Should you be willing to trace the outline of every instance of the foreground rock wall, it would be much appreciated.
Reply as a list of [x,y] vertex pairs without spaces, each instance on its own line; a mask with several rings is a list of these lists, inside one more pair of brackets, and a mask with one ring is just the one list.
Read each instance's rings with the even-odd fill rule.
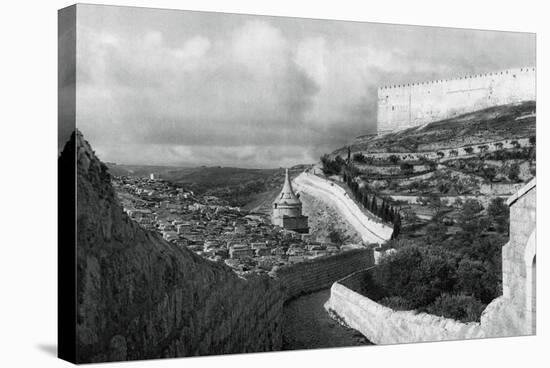
[[372,249],[358,249],[344,252],[336,255],[324,257],[280,268],[273,270],[270,274],[273,278],[279,281],[285,293],[285,299],[290,299],[298,296],[304,294],[330,287],[333,283],[349,274],[365,268],[374,265],[374,258]]
[[328,287],[335,281],[350,273],[372,265],[372,251],[366,249],[349,251],[335,256],[325,257],[276,270],[269,276],[238,277],[228,266],[203,259],[187,249],[165,241],[157,234],[143,230],[124,213],[115,195],[106,166],[100,162],[87,142],[77,133],[67,145],[77,148],[77,301],[76,356],[79,363],[171,357],[280,350],[282,343],[282,315],[284,302],[295,296]]
[[81,363],[121,360],[279,350],[281,346],[281,321],[284,295],[278,283],[266,276],[246,279],[240,278],[226,266],[205,260],[190,251],[167,242],[156,234],[145,231],[127,217],[116,199],[106,167],[95,156],[90,146],[78,133],[69,144],[77,145],[77,230],[77,361]]
[[390,344],[435,341],[456,340],[486,337],[479,323],[463,323],[450,319],[424,313],[418,313],[411,311],[396,311],[377,303],[355,291],[359,288],[367,270],[361,270],[336,283],[332,286],[330,300],[325,304],[326,309],[340,317],[348,326],[361,332],[370,341],[376,344]]

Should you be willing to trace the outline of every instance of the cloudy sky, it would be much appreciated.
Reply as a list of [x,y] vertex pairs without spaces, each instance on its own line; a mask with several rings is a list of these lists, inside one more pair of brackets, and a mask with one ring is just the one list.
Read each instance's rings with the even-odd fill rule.
[[535,64],[535,36],[531,34],[302,19],[101,6],[79,5],[77,19],[77,125],[103,161],[134,164],[195,165],[214,165],[265,168],[315,162],[322,153],[334,150],[357,136],[376,131],[376,88],[381,85],[443,78]]

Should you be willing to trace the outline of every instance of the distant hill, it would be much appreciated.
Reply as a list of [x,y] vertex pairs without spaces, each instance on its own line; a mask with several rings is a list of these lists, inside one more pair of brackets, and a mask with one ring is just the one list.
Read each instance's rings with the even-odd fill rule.
[[[249,205],[250,201],[260,203],[275,195],[282,185],[285,171],[283,168],[271,169],[254,169],[227,167],[208,167],[204,166],[191,168],[163,166],[129,165],[121,165],[109,163],[107,165],[111,174],[117,176],[130,176],[147,177],[153,172],[162,179],[184,186],[189,189],[202,194],[215,196],[227,200],[231,205],[254,209],[256,205]],[[296,165],[289,170],[291,176],[296,176],[310,165]]]

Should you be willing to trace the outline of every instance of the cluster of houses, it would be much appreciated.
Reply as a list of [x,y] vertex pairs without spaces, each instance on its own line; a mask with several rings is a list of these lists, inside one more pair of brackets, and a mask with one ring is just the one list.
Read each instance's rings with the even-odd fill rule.
[[273,267],[300,262],[305,260],[337,253],[363,245],[348,245],[340,246],[335,244],[316,242],[307,234],[302,234],[272,224],[270,218],[266,215],[249,213],[236,207],[232,207],[215,197],[197,195],[167,181],[157,179],[133,177],[113,177],[113,184],[126,213],[135,221],[146,229],[158,232],[166,240],[182,247],[187,247],[199,255],[214,262],[223,262],[240,274],[269,272]]

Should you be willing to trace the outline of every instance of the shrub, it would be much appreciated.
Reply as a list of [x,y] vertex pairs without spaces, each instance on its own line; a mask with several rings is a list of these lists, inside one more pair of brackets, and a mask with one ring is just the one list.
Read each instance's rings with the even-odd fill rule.
[[405,162],[400,164],[400,169],[405,175],[410,174],[413,172],[413,165],[409,163]]
[[508,171],[508,177],[510,180],[515,182],[519,180],[520,168],[518,164],[516,163],[515,163],[511,165]]
[[456,275],[457,259],[455,254],[440,247],[420,246],[413,244],[402,248],[397,252],[389,255],[381,260],[380,265],[373,270],[373,280],[386,291],[388,296],[395,296],[404,298],[411,303],[412,308],[416,308],[430,304],[442,293],[452,291],[456,282]]
[[489,219],[493,224],[497,232],[503,233],[507,233],[509,225],[509,208],[506,204],[503,198],[497,197],[492,199],[487,209],[487,213],[489,217]]
[[339,156],[338,156],[333,160],[327,155],[326,154],[321,157],[321,162],[323,166],[323,172],[327,175],[341,174],[340,173],[342,168],[345,164],[344,160]]
[[353,161],[361,163],[364,163],[365,161],[365,156],[361,153],[357,153],[353,155]]
[[434,302],[423,310],[428,313],[454,319],[463,322],[468,322],[479,321],[482,312],[486,306],[477,299],[475,297],[469,296],[463,293],[457,294],[450,294],[446,293],[436,298]]
[[389,161],[393,164],[397,164],[399,161],[399,157],[395,155],[390,155],[388,158]]
[[500,286],[500,281],[492,271],[490,263],[465,258],[460,261],[457,271],[457,277],[458,281],[456,285],[456,289],[469,295],[472,295],[476,298],[485,303],[489,303],[501,293]]
[[415,309],[411,302],[406,299],[402,297],[396,296],[393,296],[389,297],[385,297],[379,300],[378,303],[383,305],[394,310],[410,310]]

